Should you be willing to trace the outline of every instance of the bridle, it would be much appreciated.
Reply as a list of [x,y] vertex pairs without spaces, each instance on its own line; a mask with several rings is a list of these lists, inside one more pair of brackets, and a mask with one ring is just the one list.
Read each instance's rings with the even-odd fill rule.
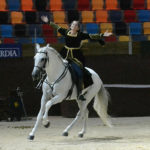
[[45,69],[47,61],[49,61],[49,56],[48,58],[47,52],[35,52],[38,53],[44,53],[46,55],[46,59],[44,59],[44,61],[43,66],[39,67],[40,66],[33,66],[39,69],[37,70],[44,71]]

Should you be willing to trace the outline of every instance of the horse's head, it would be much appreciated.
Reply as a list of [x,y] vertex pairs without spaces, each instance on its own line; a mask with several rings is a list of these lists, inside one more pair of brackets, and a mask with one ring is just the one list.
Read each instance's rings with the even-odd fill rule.
[[47,49],[49,46],[49,44],[46,45],[48,46],[42,47],[41,48],[39,44],[36,44],[36,55],[34,57],[34,68],[32,72],[32,76],[33,80],[38,80],[45,69],[47,63],[49,59],[48,57],[48,53]]

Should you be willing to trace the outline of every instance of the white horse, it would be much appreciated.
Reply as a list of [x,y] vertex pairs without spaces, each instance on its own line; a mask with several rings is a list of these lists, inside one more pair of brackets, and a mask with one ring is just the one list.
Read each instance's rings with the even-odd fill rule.
[[[70,71],[68,69],[68,62],[62,58],[58,52],[48,44],[44,47],[40,47],[40,45],[36,43],[36,48],[37,52],[35,56],[34,57],[35,62],[34,67],[32,74],[33,79],[34,79],[38,78],[39,74],[44,68],[47,74],[47,77],[43,83],[42,87],[43,93],[41,101],[41,107],[39,112],[37,118],[36,122],[32,130],[29,135],[29,139],[32,140],[34,139],[35,131],[36,131],[38,126],[41,121],[45,127],[48,127],[50,123],[48,119],[48,112],[52,105],[62,102],[64,99],[68,99],[67,97],[69,91],[72,85],[72,80]],[[86,131],[86,122],[88,118],[88,112],[89,114],[87,107],[89,103],[93,98],[94,100],[94,108],[98,114],[101,118],[104,124],[110,127],[111,127],[111,122],[107,113],[107,109],[108,105],[109,95],[105,88],[104,87],[102,82],[100,78],[96,72],[89,68],[85,68],[91,73],[92,76],[93,84],[88,87],[81,92],[85,94],[84,97],[86,98],[85,102],[78,99],[76,86],[73,87],[72,95],[68,98],[72,100],[76,99],[77,102],[79,107],[79,111],[77,115],[70,125],[66,127],[66,128],[63,132],[63,136],[68,136],[68,132],[75,124],[78,120],[83,119],[84,121],[82,130],[79,133],[79,137],[83,137],[83,136]]]

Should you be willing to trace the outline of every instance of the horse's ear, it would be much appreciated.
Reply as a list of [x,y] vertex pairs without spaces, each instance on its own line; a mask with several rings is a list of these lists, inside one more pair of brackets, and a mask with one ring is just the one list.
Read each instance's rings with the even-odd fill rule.
[[36,44],[36,50],[37,52],[40,48],[40,46],[37,42]]
[[51,44],[47,44],[46,47],[49,47],[50,45]]

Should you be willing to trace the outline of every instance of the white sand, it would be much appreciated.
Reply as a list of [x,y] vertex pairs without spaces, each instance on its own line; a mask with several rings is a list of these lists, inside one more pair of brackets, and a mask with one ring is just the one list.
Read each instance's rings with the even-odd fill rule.
[[[49,128],[45,128],[41,125],[38,129],[36,133],[34,141],[29,141],[27,138],[35,122],[35,117],[31,120],[18,122],[0,122],[0,150],[150,150],[150,117],[118,118],[113,118],[112,121],[115,127],[110,128],[103,126],[101,120],[98,118],[89,118],[88,123],[88,130],[83,138],[78,138],[78,133],[81,128],[81,123],[77,124],[70,133],[68,137],[64,137],[61,135],[66,126],[72,121],[72,118],[54,117],[50,117],[51,125]],[[24,129],[20,128],[24,126]]]

